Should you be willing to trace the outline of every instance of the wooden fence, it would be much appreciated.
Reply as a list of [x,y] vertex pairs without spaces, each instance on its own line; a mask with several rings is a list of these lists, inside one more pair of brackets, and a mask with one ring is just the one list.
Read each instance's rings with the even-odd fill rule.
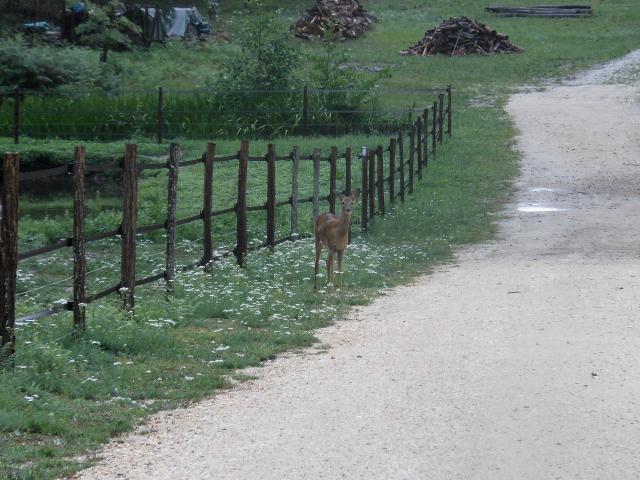
[[[399,130],[396,137],[390,138],[388,146],[362,150],[357,156],[350,147],[340,154],[335,146],[324,157],[319,149],[304,155],[297,146],[287,155],[277,155],[275,145],[270,144],[264,156],[249,156],[249,141],[242,141],[238,153],[219,156],[214,143],[208,143],[201,158],[182,160],[178,144],[171,144],[167,162],[138,163],[136,144],[126,144],[123,160],[108,164],[90,165],[85,164],[85,146],[76,146],[74,163],[44,170],[20,172],[20,154],[4,153],[0,202],[0,334],[2,345],[9,344],[10,353],[15,352],[15,326],[65,310],[72,311],[74,327],[78,332],[85,329],[85,306],[114,293],[121,293],[125,308],[134,308],[136,287],[163,280],[171,291],[176,273],[176,227],[202,221],[203,237],[201,258],[184,270],[204,266],[222,258],[234,255],[238,264],[244,267],[248,252],[262,248],[272,248],[283,242],[300,238],[298,223],[299,205],[311,203],[314,220],[320,212],[320,202],[328,202],[329,210],[335,214],[338,160],[344,160],[344,184],[347,195],[355,188],[361,189],[361,216],[355,222],[365,232],[375,216],[384,216],[390,202],[402,201],[413,192],[416,179],[420,180],[446,135],[451,136],[452,104],[451,87],[432,104],[424,110],[415,123]],[[18,194],[20,182],[70,174],[74,177],[74,212],[73,235],[56,243],[18,253]],[[73,298],[65,303],[16,320],[16,282],[18,262],[67,247],[73,248]],[[117,229],[90,235],[85,233],[85,175],[94,172],[118,172],[122,172],[122,222]],[[86,293],[86,243],[121,236],[120,282],[96,293]],[[138,225],[137,199],[139,174],[144,170],[168,170],[166,221],[156,224]],[[163,272],[142,278],[136,276],[136,235],[161,230],[166,232],[165,268]],[[198,164],[204,164],[202,209],[198,214],[185,218],[176,218],[177,193],[180,170]],[[220,210],[212,210],[214,166],[224,162],[238,162],[236,206]],[[214,217],[236,214],[236,230],[235,249],[214,256],[212,235]],[[265,162],[267,167],[266,184],[268,197],[263,205],[247,205],[248,166],[250,162]],[[266,211],[266,242],[249,247],[247,212]],[[276,188],[276,170],[278,162],[291,162],[291,191],[287,199],[278,200]],[[300,162],[312,162],[312,196],[307,198],[299,198]],[[277,239],[277,208],[290,207],[290,234]],[[320,194],[320,165],[326,161],[330,167],[328,195]],[[361,179],[352,178],[353,161],[361,161]]]

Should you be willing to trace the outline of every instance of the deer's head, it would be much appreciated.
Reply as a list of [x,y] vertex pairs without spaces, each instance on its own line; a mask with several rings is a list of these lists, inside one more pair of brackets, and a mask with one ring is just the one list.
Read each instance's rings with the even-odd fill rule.
[[360,190],[354,190],[350,195],[338,194],[337,195],[340,200],[343,213],[347,215],[351,214],[355,203],[358,199],[360,194]]

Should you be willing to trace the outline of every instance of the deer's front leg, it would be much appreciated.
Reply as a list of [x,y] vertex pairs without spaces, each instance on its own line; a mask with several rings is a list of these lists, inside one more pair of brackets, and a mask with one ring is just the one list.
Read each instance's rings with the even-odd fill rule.
[[344,284],[343,280],[344,280],[343,260],[344,252],[345,251],[338,251],[337,254],[337,259],[339,278],[339,288],[343,288]]
[[334,252],[330,249],[327,258],[327,282],[328,289],[332,290],[333,284],[333,272],[334,256]]

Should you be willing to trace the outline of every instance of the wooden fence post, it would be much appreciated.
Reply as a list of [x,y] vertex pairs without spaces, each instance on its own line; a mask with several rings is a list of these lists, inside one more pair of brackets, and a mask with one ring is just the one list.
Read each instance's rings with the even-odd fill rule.
[[309,132],[308,114],[309,106],[308,87],[309,86],[305,85],[303,91],[303,135],[308,138]]
[[203,256],[200,263],[203,266],[208,264],[213,258],[212,218],[213,198],[213,173],[216,147],[216,143],[208,143],[205,154],[204,185],[204,192],[202,216],[203,222]]
[[423,153],[422,146],[423,148],[423,126],[422,119],[419,115],[416,121],[416,140],[417,162],[417,173],[418,179],[422,179]]
[[269,144],[266,157],[267,165],[267,223],[267,246],[271,249],[275,247],[276,233],[276,163],[275,161],[276,153],[274,144]]
[[368,162],[369,168],[368,176],[369,184],[369,217],[372,218],[375,216],[376,209],[375,205],[376,187],[376,151],[372,149],[369,153],[369,158]]
[[237,225],[236,246],[234,252],[239,266],[243,268],[245,256],[248,248],[247,218],[246,203],[248,166],[249,146],[249,141],[243,140],[241,144],[241,149],[239,155],[238,184],[236,209]]
[[429,150],[428,146],[429,132],[429,110],[427,107],[423,112],[423,143],[422,147],[423,153],[424,158],[423,158],[425,170],[428,166]]
[[179,145],[173,143],[170,145],[168,166],[169,170],[168,175],[167,200],[167,216],[165,225],[167,238],[166,241],[166,260],[165,279],[168,293],[172,293],[176,267],[176,222],[177,200],[178,178],[179,171],[180,151]]
[[336,199],[337,177],[337,147],[332,146],[330,152],[329,160],[330,166],[330,188],[329,199],[330,213],[336,214]]
[[434,101],[432,108],[432,154],[435,160],[436,153],[437,135],[437,110],[438,104],[437,106],[437,101]]
[[300,150],[298,146],[294,146],[292,154],[292,177],[291,200],[291,235],[294,236],[298,234],[299,227],[298,226],[298,181],[300,158]]
[[398,133],[398,148],[400,167],[400,199],[403,204],[405,200],[405,174],[404,137],[404,133],[402,127]]
[[157,123],[157,143],[161,145],[163,141],[164,127],[164,98],[163,87],[158,87],[158,100]]
[[382,216],[386,215],[385,214],[385,198],[384,191],[385,193],[384,168],[384,160],[383,147],[378,145],[376,152],[377,160],[377,182],[378,204],[378,208]]
[[368,226],[368,196],[369,192],[368,167],[368,152],[366,148],[363,148],[361,154],[361,192],[362,200],[361,217],[361,227],[362,231],[366,231]]
[[438,99],[439,110],[438,119],[439,131],[438,138],[441,145],[443,142],[443,132],[444,110],[444,94],[439,94]]
[[313,184],[312,201],[313,223],[314,232],[315,230],[315,223],[319,215],[319,192],[320,170],[320,149],[315,148],[313,152]]
[[395,161],[396,153],[396,139],[391,137],[389,148],[389,169],[390,173],[389,178],[389,196],[392,203],[395,201],[395,182],[396,165]]
[[[345,149],[345,194],[349,196],[352,192],[352,151],[350,146]],[[348,243],[351,244],[352,238],[352,232],[351,225],[350,223],[348,234]]]
[[414,181],[414,164],[415,144],[416,126],[412,125],[409,131],[409,141],[408,164],[408,170],[409,178],[408,193],[411,194],[413,193]]
[[137,212],[137,196],[138,178],[137,155],[137,146],[134,144],[127,144],[125,148],[125,153],[123,169],[123,215],[121,228],[122,242],[121,277],[120,288],[125,308],[129,309],[133,309],[135,305],[136,250]]
[[86,292],[85,284],[86,278],[85,226],[85,161],[86,151],[84,146],[78,145],[75,149],[74,176],[74,213],[73,236],[74,276],[73,277],[73,318],[74,328],[77,334],[85,330]]
[[345,194],[350,195],[352,192],[352,150],[350,146],[345,149]]
[[20,136],[20,127],[21,99],[19,89],[16,88],[14,94],[14,144],[19,144]]
[[18,260],[18,201],[20,155],[16,153],[5,153],[2,171],[3,175],[2,188],[0,192],[0,321],[0,346],[7,349],[5,353],[9,355],[15,354],[15,316],[16,284]]
[[447,114],[447,132],[449,137],[451,137],[452,133],[452,85],[448,83],[447,90],[448,101]]

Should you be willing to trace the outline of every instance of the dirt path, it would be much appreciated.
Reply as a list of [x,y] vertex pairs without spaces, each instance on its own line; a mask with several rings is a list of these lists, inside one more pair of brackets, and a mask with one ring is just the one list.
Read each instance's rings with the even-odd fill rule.
[[260,370],[261,379],[187,409],[157,415],[146,428],[150,435],[133,435],[105,449],[103,463],[82,473],[81,478],[174,479],[468,479],[473,480],[640,479],[640,307],[640,107],[637,88],[617,85],[589,85],[578,78],[574,85],[514,96],[507,107],[522,133],[518,144],[524,153],[521,177],[497,241],[461,252],[459,264],[449,265],[407,287],[399,288],[352,315],[352,319],[320,332],[320,338],[331,349],[281,358]]

